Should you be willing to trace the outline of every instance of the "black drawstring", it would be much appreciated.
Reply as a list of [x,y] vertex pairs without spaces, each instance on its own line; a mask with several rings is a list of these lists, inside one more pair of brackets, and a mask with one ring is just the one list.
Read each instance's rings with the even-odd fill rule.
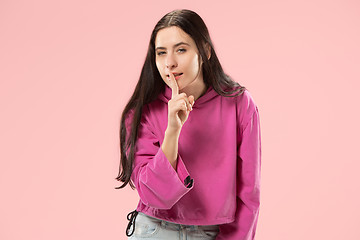
[[[137,214],[138,216],[138,211],[135,210],[131,212],[127,215],[127,218],[129,221],[126,231],[126,235],[129,237],[134,233],[135,229],[135,221]],[[132,223],[133,225],[133,230],[130,235],[129,233],[128,235],[129,230],[130,230]],[[131,216],[131,217],[128,216],[132,215]],[[131,222],[134,221],[134,223]]]

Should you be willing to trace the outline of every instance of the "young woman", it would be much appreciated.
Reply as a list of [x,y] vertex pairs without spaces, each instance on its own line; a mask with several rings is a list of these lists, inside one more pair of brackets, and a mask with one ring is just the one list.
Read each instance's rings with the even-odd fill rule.
[[199,15],[189,10],[175,10],[165,15],[156,25],[152,33],[146,58],[135,90],[124,110],[121,118],[120,133],[121,160],[119,174],[116,179],[125,183],[120,188],[125,187],[129,182],[132,189],[136,188],[140,197],[136,210],[128,214],[129,223],[126,233],[129,239],[216,239],[237,240],[254,239],[260,206],[260,183],[261,149],[260,122],[258,108],[248,90],[225,74],[217,57],[207,27]]

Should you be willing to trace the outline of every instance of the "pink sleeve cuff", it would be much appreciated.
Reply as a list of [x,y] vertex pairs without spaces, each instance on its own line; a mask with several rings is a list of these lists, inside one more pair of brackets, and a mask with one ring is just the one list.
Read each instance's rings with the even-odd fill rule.
[[184,184],[187,188],[192,188],[194,180],[191,177],[185,166],[183,161],[180,155],[178,154],[176,170],[180,179]]

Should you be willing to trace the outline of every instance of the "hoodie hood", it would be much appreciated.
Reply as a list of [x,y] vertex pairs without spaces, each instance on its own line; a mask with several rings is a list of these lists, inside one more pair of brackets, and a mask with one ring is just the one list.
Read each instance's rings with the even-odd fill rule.
[[[196,100],[193,106],[193,108],[195,108],[199,107],[203,104],[218,96],[220,96],[213,88],[212,86],[209,86],[206,92]],[[172,93],[172,89],[167,85],[165,85],[165,90],[159,94],[158,98],[162,101],[166,103],[171,99]]]

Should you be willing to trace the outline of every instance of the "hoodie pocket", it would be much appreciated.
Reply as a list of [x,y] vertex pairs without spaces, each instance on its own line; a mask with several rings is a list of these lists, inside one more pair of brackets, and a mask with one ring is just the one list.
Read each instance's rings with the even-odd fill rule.
[[204,225],[202,226],[198,226],[198,229],[202,236],[206,239],[215,239],[218,234],[220,230],[218,225],[210,225],[204,226]]
[[136,220],[135,227],[134,236],[138,237],[139,238],[144,238],[156,236],[156,235],[159,231],[161,227],[161,220],[155,219],[157,218],[148,217],[144,214],[139,213]]

